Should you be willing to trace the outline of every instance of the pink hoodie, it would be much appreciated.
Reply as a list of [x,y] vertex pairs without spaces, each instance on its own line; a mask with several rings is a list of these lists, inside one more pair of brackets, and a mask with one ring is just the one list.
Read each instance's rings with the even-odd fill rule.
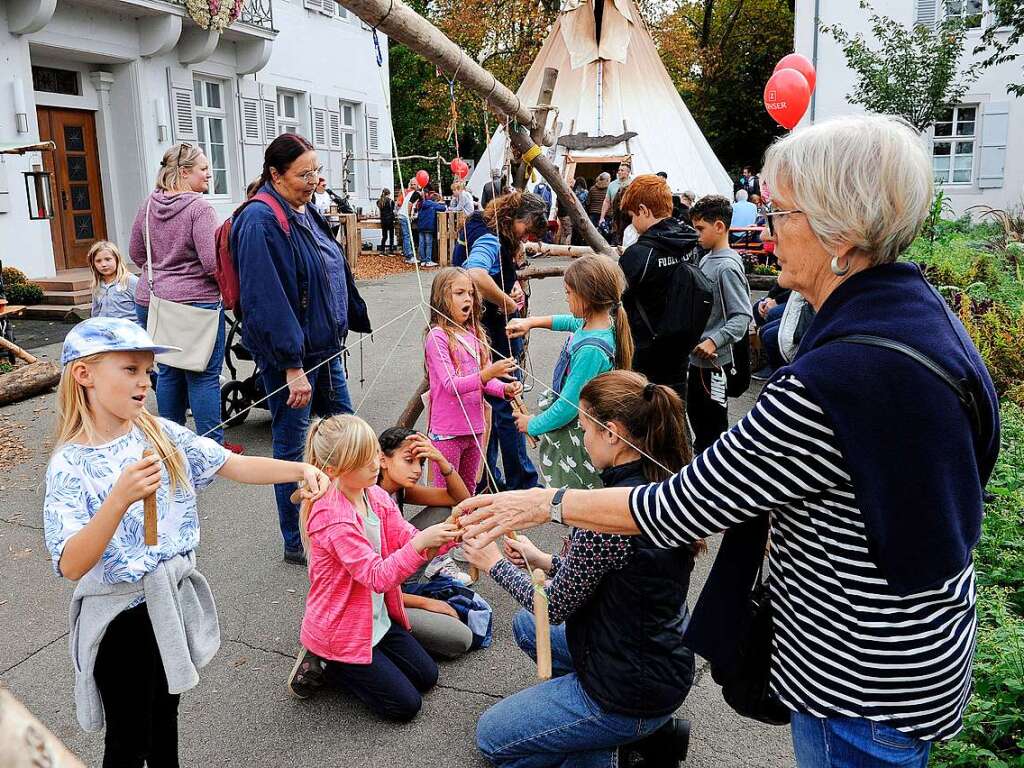
[[[408,631],[410,625],[402,602],[401,583],[427,561],[413,546],[412,539],[419,531],[404,519],[398,507],[389,494],[377,485],[366,489],[370,506],[381,522],[381,553],[376,553],[365,535],[363,519],[344,495],[333,488],[312,506],[307,523],[310,545],[308,554],[310,585],[300,636],[302,645],[321,658],[356,664],[369,664],[372,659],[373,606],[371,593],[382,593],[389,616]],[[447,545],[439,551],[446,551],[454,545]]]
[[492,379],[485,385],[481,382],[479,360],[482,356],[479,341],[470,333],[460,333],[454,346],[456,357],[452,357],[448,336],[441,328],[433,327],[426,335],[424,352],[430,387],[430,417],[428,431],[434,435],[457,436],[484,433],[483,393],[499,398],[504,398],[504,383],[497,379]]

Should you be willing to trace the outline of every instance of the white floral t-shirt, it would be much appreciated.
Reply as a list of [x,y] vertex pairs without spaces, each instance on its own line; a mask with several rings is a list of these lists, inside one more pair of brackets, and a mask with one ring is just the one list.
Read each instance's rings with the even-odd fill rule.
[[[150,547],[145,546],[143,501],[138,501],[129,507],[99,561],[83,578],[109,583],[138,581],[162,561],[195,549],[199,542],[199,524],[195,492],[208,485],[231,454],[220,445],[168,420],[159,419],[162,429],[184,454],[190,487],[177,486],[172,495],[166,470],[162,469],[162,483],[157,492],[158,544]],[[67,541],[87,524],[100,508],[124,468],[140,460],[147,444],[141,430],[136,426],[127,434],[105,445],[93,446],[68,444],[56,451],[48,464],[43,515],[45,540],[56,572],[60,576],[59,561]]]

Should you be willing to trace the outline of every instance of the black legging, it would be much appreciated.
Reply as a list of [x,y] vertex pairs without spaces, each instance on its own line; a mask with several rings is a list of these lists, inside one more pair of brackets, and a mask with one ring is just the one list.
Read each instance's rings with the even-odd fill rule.
[[380,246],[382,250],[388,248],[390,242],[390,247],[396,247],[398,242],[395,230],[395,220],[381,219],[381,225],[382,237]]

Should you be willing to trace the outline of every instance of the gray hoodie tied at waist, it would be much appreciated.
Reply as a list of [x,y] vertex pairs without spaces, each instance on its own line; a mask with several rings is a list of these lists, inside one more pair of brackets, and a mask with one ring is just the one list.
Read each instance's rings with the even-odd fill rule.
[[732,363],[732,346],[746,335],[753,317],[751,305],[750,292],[741,257],[732,248],[710,252],[701,259],[700,268],[713,286],[714,302],[701,340],[710,339],[716,344],[717,350],[715,360],[704,360],[691,354],[689,360],[691,365],[702,368],[713,368]]
[[195,567],[195,553],[191,552],[161,562],[139,582],[98,583],[93,580],[80,580],[74,592],[70,609],[70,649],[76,672],[75,698],[78,720],[83,729],[90,732],[99,731],[105,726],[104,709],[93,674],[100,644],[110,623],[143,594],[162,660],[170,694],[178,694],[193,688],[199,681],[198,671],[212,659],[220,645],[219,622],[212,594],[206,579]]

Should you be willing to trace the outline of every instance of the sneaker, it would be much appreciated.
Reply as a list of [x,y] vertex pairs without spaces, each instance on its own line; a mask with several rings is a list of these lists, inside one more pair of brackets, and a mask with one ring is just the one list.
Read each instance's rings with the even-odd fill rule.
[[240,455],[244,453],[244,446],[241,444],[232,443],[227,441],[223,441],[223,447],[228,450],[232,453]]
[[414,257],[404,258],[404,263],[408,264],[409,265],[414,265],[418,262],[417,261]]
[[420,267],[423,268],[434,268],[439,266],[437,262],[431,261],[421,262]]
[[751,374],[751,379],[759,381],[766,381],[771,378],[772,374],[774,373],[774,369],[769,366],[766,366]]
[[324,675],[323,660],[306,649],[302,648],[287,680],[287,687],[291,695],[299,699],[308,699],[318,691],[324,685]]
[[657,730],[639,740],[619,748],[619,765],[623,768],[677,768],[686,759],[690,737],[690,721],[673,717]]
[[471,577],[460,569],[452,558],[447,555],[436,557],[428,564],[424,572],[424,577],[429,580],[438,575],[445,576],[458,582],[464,586],[468,586],[472,581]]
[[469,564],[469,560],[465,557],[461,546],[457,546],[448,551],[447,555],[451,558],[461,563]]
[[307,566],[307,560],[305,551],[301,549],[297,550],[293,550],[285,549],[283,558],[284,562],[297,565]]

